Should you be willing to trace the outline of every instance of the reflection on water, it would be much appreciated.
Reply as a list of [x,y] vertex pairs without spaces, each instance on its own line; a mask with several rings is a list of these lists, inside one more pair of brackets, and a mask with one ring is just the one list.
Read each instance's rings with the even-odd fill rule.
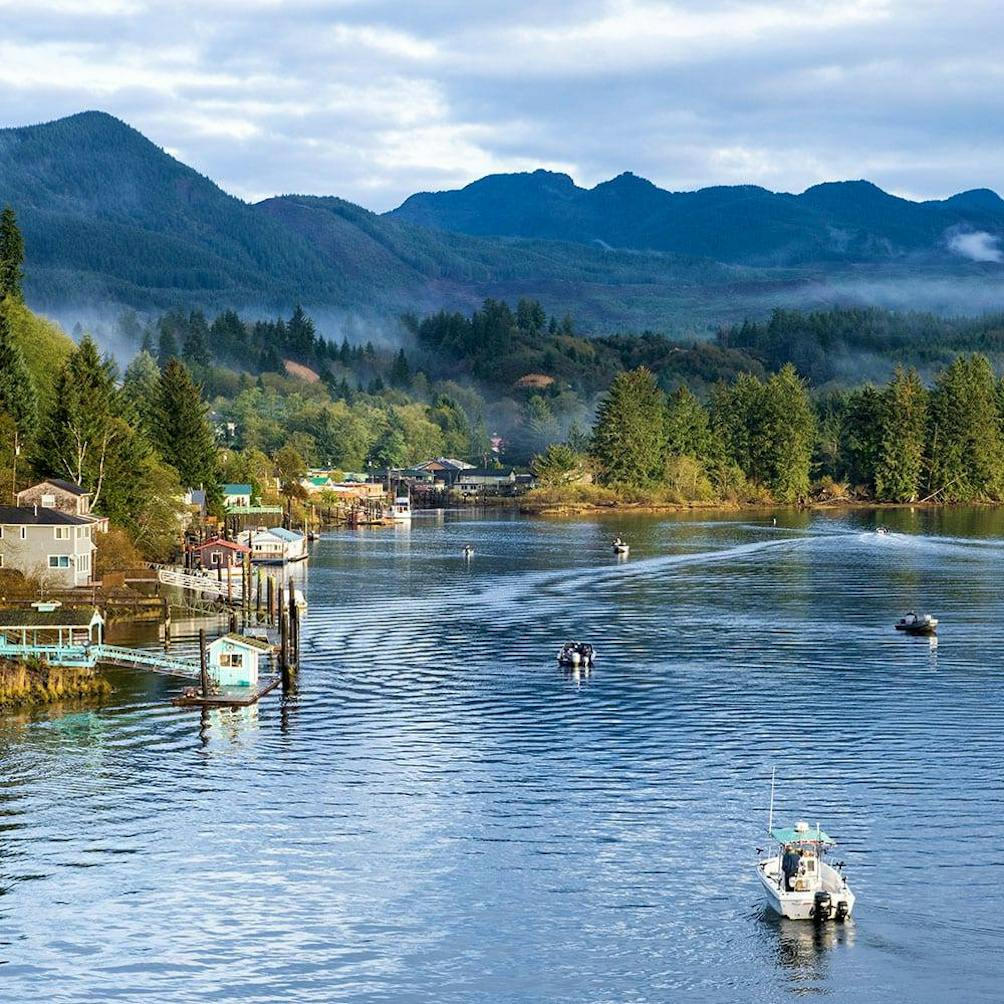
[[[930,880],[965,861],[980,862],[980,897],[992,904],[1004,894],[1002,761],[1004,601],[999,591],[1004,512],[893,510],[877,513],[755,513],[540,521],[455,513],[416,517],[411,527],[336,532],[315,546],[309,570],[299,694],[246,709],[193,711],[170,707],[181,682],[124,671],[114,673],[115,694],[103,705],[0,719],[0,998],[15,1000],[467,1001],[778,1000],[819,993],[841,1000],[997,1000],[1004,971],[993,912],[974,910],[971,886]],[[754,849],[762,843],[773,766],[778,768],[777,820],[818,819],[836,837],[858,900],[853,923],[816,927],[777,920],[761,903]],[[941,619],[940,644],[900,635],[891,625],[908,609],[927,609]],[[592,672],[557,667],[556,648],[571,637],[593,643],[599,657]],[[610,553],[617,532],[632,544],[626,561]]]

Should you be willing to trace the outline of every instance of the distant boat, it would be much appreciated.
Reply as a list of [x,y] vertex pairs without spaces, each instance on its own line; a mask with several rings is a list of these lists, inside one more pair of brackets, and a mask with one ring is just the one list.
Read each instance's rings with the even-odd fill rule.
[[469,560],[473,557],[474,553],[474,547],[468,543],[463,549],[463,555],[465,559]]
[[394,499],[392,504],[385,512],[386,517],[395,521],[410,521],[412,517],[412,512],[410,504],[410,500],[408,496],[399,496]]
[[913,635],[935,635],[939,621],[929,614],[920,615],[910,612],[896,622],[895,629]]
[[875,533],[882,535],[885,535],[889,533],[888,528],[880,525],[875,528]]
[[617,554],[627,555],[630,549],[629,545],[618,536],[613,542],[613,551]]
[[557,660],[560,665],[568,667],[590,667],[596,659],[596,653],[592,645],[573,641],[564,643],[557,655]]

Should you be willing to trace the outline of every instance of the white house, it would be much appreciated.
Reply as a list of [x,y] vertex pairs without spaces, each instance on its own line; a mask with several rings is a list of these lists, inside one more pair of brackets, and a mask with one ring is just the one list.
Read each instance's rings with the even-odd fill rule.
[[87,585],[92,579],[92,553],[95,549],[92,535],[97,525],[92,517],[71,515],[55,507],[27,506],[0,506],[0,568],[14,569],[27,577],[42,580],[48,585],[69,588]]
[[209,646],[209,674],[216,684],[222,687],[256,687],[258,683],[260,663],[269,659],[273,648],[268,642],[255,638],[231,633],[215,640]]

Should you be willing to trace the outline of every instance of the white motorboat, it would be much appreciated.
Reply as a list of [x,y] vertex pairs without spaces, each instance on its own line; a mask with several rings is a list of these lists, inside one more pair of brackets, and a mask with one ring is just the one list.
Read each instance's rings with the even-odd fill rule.
[[399,496],[394,499],[392,504],[386,512],[387,517],[395,521],[410,521],[412,517],[412,512],[410,504],[410,498],[407,496]]
[[465,560],[469,560],[473,557],[474,553],[474,549],[473,545],[467,544],[463,549],[463,556]]
[[781,916],[793,920],[812,920],[818,922],[830,920],[844,921],[850,917],[854,909],[855,898],[838,866],[824,861],[824,852],[836,843],[817,826],[812,828],[802,820],[791,827],[771,829],[770,835],[777,845],[777,853],[758,862],[758,874],[768,905]]
[[935,635],[939,623],[938,619],[929,614],[918,615],[911,611],[895,623],[895,629],[913,635]]
[[622,555],[627,555],[631,547],[618,536],[613,542],[612,546],[615,554]]

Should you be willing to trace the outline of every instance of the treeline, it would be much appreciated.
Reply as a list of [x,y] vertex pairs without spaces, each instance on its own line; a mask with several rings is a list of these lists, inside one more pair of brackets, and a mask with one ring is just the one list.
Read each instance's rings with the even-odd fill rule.
[[546,486],[567,485],[591,470],[600,484],[614,489],[671,494],[679,499],[752,501],[802,504],[814,496],[826,499],[854,497],[884,502],[906,502],[930,499],[946,502],[995,502],[1004,500],[1004,387],[984,355],[961,355],[938,374],[931,389],[925,388],[915,370],[898,369],[887,385],[831,394],[813,401],[807,385],[790,363],[765,379],[747,373],[717,385],[705,406],[684,386],[666,396],[649,370],[641,368],[618,375],[600,405],[591,438],[585,443],[551,447],[535,460],[535,468]]
[[927,371],[947,365],[959,352],[980,352],[1000,363],[1004,360],[1004,315],[994,314],[969,318],[947,318],[920,312],[898,312],[877,308],[838,308],[814,312],[776,309],[765,322],[748,322],[717,330],[716,343],[723,349],[748,355],[772,371],[790,362],[815,387],[833,382],[858,383],[876,370],[880,361],[903,363]]

